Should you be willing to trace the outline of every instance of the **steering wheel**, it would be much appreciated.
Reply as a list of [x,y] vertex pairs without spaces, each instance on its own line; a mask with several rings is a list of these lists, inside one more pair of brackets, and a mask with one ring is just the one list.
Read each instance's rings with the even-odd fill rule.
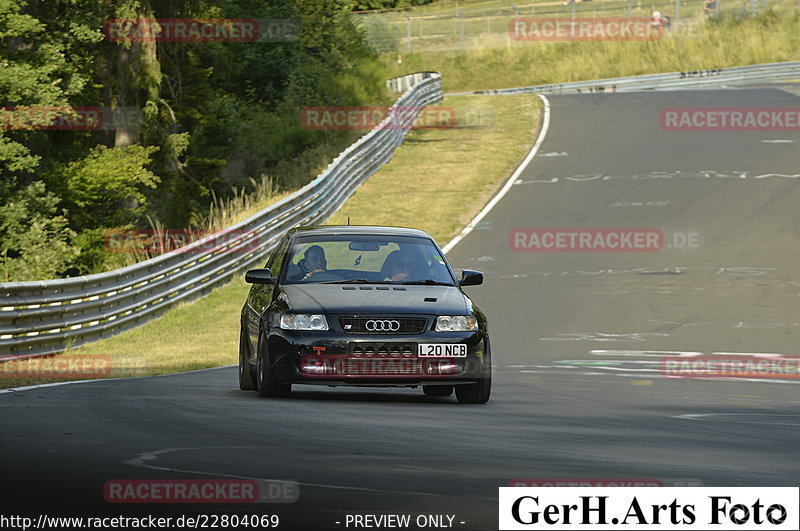
[[306,282],[311,281],[318,281],[323,282],[321,281],[341,280],[342,278],[341,276],[331,272],[327,271],[319,271],[321,272],[312,273],[308,278],[304,279]]

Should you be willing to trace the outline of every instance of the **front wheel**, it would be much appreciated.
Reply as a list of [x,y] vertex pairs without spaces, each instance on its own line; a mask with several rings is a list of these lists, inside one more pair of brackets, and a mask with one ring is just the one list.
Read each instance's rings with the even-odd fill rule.
[[487,402],[490,396],[492,381],[492,374],[491,355],[487,348],[485,364],[485,368],[488,374],[474,383],[455,386],[456,397],[459,403],[479,404],[483,404]]
[[241,329],[239,347],[239,385],[241,390],[255,390],[256,388],[249,360],[249,349],[247,331],[243,325]]
[[266,347],[266,339],[262,332],[259,339],[259,346],[257,366],[257,390],[260,396],[265,397],[288,397],[291,391],[291,384],[285,384],[276,382],[273,377],[269,360],[269,356]]

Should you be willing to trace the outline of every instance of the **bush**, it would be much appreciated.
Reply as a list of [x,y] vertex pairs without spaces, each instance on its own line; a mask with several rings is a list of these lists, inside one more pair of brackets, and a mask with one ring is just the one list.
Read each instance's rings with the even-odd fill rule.
[[57,205],[59,201],[55,195],[47,191],[44,182],[38,181],[9,195],[9,187],[5,186],[5,194],[0,189],[0,262],[0,281],[44,280],[56,277],[62,274],[79,253],[78,249],[70,245],[70,239],[76,235],[68,226],[68,222],[63,212],[59,212]]
[[115,227],[136,221],[147,208],[147,200],[144,193],[145,188],[154,188],[161,179],[145,167],[150,161],[152,154],[159,148],[135,145],[119,148],[110,148],[99,144],[91,150],[88,156],[67,166],[64,171],[66,187],[66,201],[69,206],[73,224],[78,228]]

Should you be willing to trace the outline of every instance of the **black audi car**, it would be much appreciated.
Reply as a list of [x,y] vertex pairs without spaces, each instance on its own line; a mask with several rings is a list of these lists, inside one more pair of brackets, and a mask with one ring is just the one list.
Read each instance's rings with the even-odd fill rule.
[[276,246],[264,268],[247,271],[246,282],[253,284],[241,313],[239,368],[240,389],[258,391],[261,396],[288,396],[294,383],[341,386],[421,387],[428,396],[450,396],[454,390],[459,403],[485,403],[489,399],[491,386],[491,357],[486,317],[462,290],[463,286],[483,284],[482,273],[465,269],[459,279],[432,238],[422,230],[388,227],[322,226],[291,229]]

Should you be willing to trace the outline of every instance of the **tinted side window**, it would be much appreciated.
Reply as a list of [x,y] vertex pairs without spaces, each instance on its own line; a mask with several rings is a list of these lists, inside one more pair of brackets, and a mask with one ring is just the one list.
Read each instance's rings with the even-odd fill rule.
[[269,268],[273,276],[275,277],[279,276],[284,257],[288,246],[289,239],[288,235],[281,240],[273,251],[265,267]]

